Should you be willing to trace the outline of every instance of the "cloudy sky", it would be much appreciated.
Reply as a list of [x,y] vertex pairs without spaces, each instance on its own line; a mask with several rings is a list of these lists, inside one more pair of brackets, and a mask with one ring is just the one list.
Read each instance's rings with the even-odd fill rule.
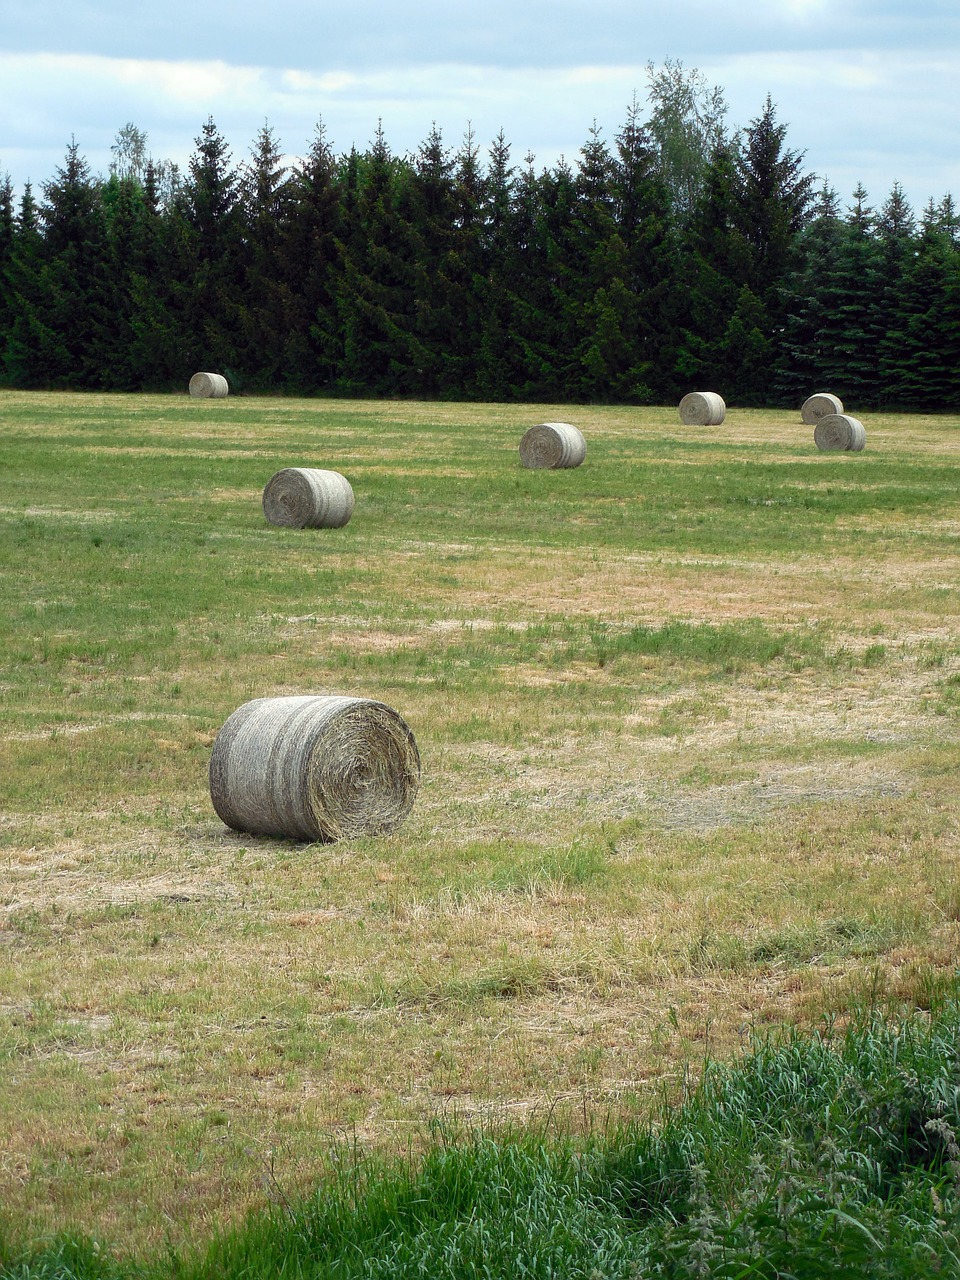
[[960,0],[472,0],[174,0],[70,0],[0,0],[0,173],[9,172],[18,191],[27,179],[40,188],[61,163],[72,136],[94,172],[106,172],[117,130],[130,120],[147,133],[152,156],[186,165],[204,121],[212,116],[239,163],[266,121],[291,156],[304,154],[320,118],[336,153],[368,146],[380,119],[387,142],[398,155],[415,151],[435,123],[454,149],[470,126],[484,153],[502,127],[516,161],[532,151],[540,168],[563,156],[574,163],[594,121],[611,142],[635,94],[645,103],[648,62],[680,61],[725,90],[732,130],[757,117],[769,92],[788,131],[788,146],[805,152],[807,167],[834,185],[845,202],[860,180],[878,205],[898,180],[917,209],[948,191],[960,201]]

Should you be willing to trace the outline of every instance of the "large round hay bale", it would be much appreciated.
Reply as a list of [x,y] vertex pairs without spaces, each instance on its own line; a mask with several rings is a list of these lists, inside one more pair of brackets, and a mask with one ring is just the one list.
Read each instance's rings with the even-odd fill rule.
[[801,419],[804,424],[811,425],[816,425],[824,415],[843,414],[843,405],[840,398],[830,393],[816,393],[805,400],[801,408]]
[[683,396],[679,405],[680,421],[686,425],[719,425],[724,421],[726,406],[721,396],[713,392],[690,392]]
[[399,826],[412,807],[420,782],[420,756],[411,730],[397,712],[379,701],[356,697],[306,695],[252,699],[235,710],[220,729],[213,746],[209,771],[210,794],[216,814],[231,828],[252,834],[284,836],[295,839],[330,842],[356,836],[386,834]]
[[838,414],[827,414],[820,418],[815,428],[814,437],[817,448],[822,451],[862,451],[865,444],[865,429],[859,420],[848,415]]
[[568,423],[560,422],[546,422],[528,428],[520,442],[519,449],[522,465],[529,469],[553,469],[578,467],[583,463],[586,453],[586,442],[578,428]]
[[353,512],[355,501],[354,492],[348,480],[337,471],[310,468],[285,468],[275,473],[263,491],[262,504],[265,517],[270,524],[285,527],[340,528],[347,524]]
[[197,372],[191,378],[189,384],[189,394],[196,398],[225,398],[228,394],[228,384],[226,379],[222,374],[207,372]]

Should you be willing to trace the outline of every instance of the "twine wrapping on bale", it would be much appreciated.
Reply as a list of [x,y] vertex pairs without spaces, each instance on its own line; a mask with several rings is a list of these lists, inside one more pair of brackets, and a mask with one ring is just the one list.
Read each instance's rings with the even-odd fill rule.
[[721,396],[713,392],[690,392],[683,396],[679,405],[679,414],[682,423],[686,425],[719,425],[724,421],[726,406]]
[[348,480],[336,471],[311,468],[285,468],[274,474],[263,491],[262,501],[264,516],[270,524],[283,527],[340,528],[347,524],[353,512],[355,501],[354,492]]
[[226,379],[222,374],[207,372],[197,372],[191,378],[189,384],[189,394],[196,398],[225,398],[228,394],[228,384]]
[[522,465],[529,469],[553,469],[578,467],[583,463],[586,453],[586,442],[578,427],[562,422],[547,422],[530,427],[522,437],[519,448]]
[[241,832],[327,842],[358,836],[387,834],[398,827],[411,810],[420,782],[420,758],[412,732],[397,712],[379,701],[348,696],[303,695],[255,699],[240,706],[224,723],[213,744],[209,773],[210,793],[214,809],[225,824]]
[[826,415],[843,414],[843,404],[838,397],[830,393],[816,393],[805,400],[801,408],[801,419],[804,424],[815,425]]
[[848,415],[838,414],[829,414],[821,417],[815,428],[814,437],[817,448],[822,451],[862,451],[865,444],[865,429],[859,420]]

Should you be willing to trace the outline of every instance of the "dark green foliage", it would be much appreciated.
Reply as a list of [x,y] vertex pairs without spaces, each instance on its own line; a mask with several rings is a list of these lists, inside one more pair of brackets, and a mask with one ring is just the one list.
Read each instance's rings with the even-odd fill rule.
[[145,133],[128,123],[118,132],[109,178],[93,179],[74,143],[38,209],[28,190],[16,216],[9,181],[0,185],[0,382],[8,386],[180,390],[198,368],[223,371],[236,391],[559,402],[671,403],[696,386],[716,389],[730,405],[797,404],[818,388],[838,393],[850,408],[954,409],[960,395],[955,353],[960,334],[960,221],[950,196],[930,206],[919,230],[898,186],[876,216],[858,187],[846,217],[826,189],[813,210],[812,180],[770,101],[739,134],[725,130],[723,95],[696,72],[672,62],[650,73],[649,119],[634,102],[610,145],[594,126],[574,163],[538,170],[532,154],[516,166],[502,131],[483,162],[471,131],[454,153],[434,126],[413,157],[393,156],[380,126],[369,149],[336,157],[320,126],[304,160],[288,173],[280,142],[266,123],[239,168],[212,119],[203,126],[186,176],[148,156]]

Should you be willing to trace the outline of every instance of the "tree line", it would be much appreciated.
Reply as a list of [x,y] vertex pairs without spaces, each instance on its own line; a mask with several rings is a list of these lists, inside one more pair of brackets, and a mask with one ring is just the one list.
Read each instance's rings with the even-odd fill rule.
[[452,149],[434,126],[414,155],[393,155],[380,126],[367,150],[336,155],[321,124],[305,157],[288,169],[273,129],[263,125],[246,160],[238,165],[212,118],[203,125],[185,173],[147,157],[146,136],[131,124],[118,133],[109,176],[94,176],[75,142],[37,200],[29,184],[16,202],[9,177],[0,180],[0,385],[25,388],[181,391],[198,368],[223,372],[235,392],[516,401],[669,403],[691,389],[713,389],[739,405],[793,404],[815,390],[832,390],[851,406],[935,411],[960,408],[960,221],[949,194],[916,217],[897,183],[877,210],[859,186],[845,210],[837,193],[808,173],[769,97],[757,117],[734,134],[725,129],[723,92],[674,62],[650,76],[646,117],[635,99],[611,142],[594,126],[575,161],[538,169],[531,154],[517,162],[502,131],[483,155],[471,131]]

